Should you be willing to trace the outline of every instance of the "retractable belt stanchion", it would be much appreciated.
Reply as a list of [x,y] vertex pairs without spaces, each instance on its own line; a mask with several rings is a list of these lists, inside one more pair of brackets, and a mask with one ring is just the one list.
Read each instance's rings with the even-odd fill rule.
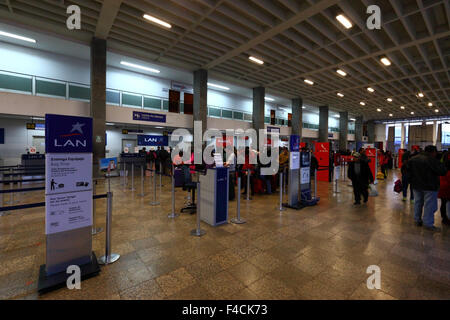
[[160,192],[161,194],[162,186],[162,164],[160,161],[159,168],[159,175],[160,177],[159,182]]
[[[13,170],[14,169],[10,168],[10,180],[11,182],[9,183],[10,187],[10,190],[14,189],[13,188],[13,175],[12,177]],[[11,191],[10,196],[9,204],[12,205],[14,204],[14,193],[12,192]]]
[[[102,232],[103,230],[103,228],[99,227],[100,228],[96,228],[96,202],[94,198],[93,203],[93,213],[92,230],[92,235],[95,235]],[[97,180],[94,180],[93,187],[93,194],[95,197],[96,193],[96,190]]]
[[134,163],[131,163],[131,170],[132,168],[131,173],[131,191],[135,191],[134,182]]
[[284,194],[287,194],[287,179],[288,175],[287,174],[287,167],[285,167],[284,170],[284,179],[283,190]]
[[314,199],[318,199],[317,194],[317,169],[315,169],[314,176]]
[[250,197],[250,169],[247,169],[247,197],[246,199],[247,201],[251,200]]
[[172,188],[171,192],[172,198],[172,212],[168,215],[168,219],[169,218],[173,219],[179,216],[179,214],[176,214],[175,211],[175,184],[174,173],[174,169],[172,165]]
[[196,229],[192,230],[190,234],[193,236],[201,237],[202,236],[206,234],[206,231],[201,229],[200,225],[201,217],[201,209],[200,205],[201,201],[200,184],[200,182],[197,182],[197,190],[198,194],[197,199],[197,213],[196,211],[197,219],[197,224]]
[[235,224],[242,224],[246,223],[246,221],[245,219],[241,219],[240,214],[240,205],[241,195],[240,191],[241,185],[241,177],[238,177],[238,181],[237,182],[238,186],[237,205],[237,218],[235,218],[231,219],[231,222]]
[[156,190],[157,186],[156,181],[156,170],[154,171],[153,180],[153,200],[150,204],[151,206],[155,206],[160,204],[160,202],[156,200]]
[[120,254],[111,253],[111,238],[112,216],[112,207],[113,193],[108,191],[107,196],[107,212],[106,219],[107,217],[106,224],[106,238],[105,251],[105,255],[99,258],[98,262],[103,265],[105,265],[110,264],[115,262],[120,258]]
[[280,184],[279,201],[279,212],[287,210],[283,207],[283,175],[283,173],[282,172],[279,173],[280,179],[279,184]]
[[145,196],[144,185],[144,165],[141,165],[141,194],[140,192],[139,196],[143,197]]

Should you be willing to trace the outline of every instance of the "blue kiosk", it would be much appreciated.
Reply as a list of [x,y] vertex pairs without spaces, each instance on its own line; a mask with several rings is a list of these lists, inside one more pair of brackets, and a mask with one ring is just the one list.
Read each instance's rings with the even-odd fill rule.
[[228,223],[228,210],[229,188],[229,178],[228,168],[225,167],[207,168],[206,175],[200,175],[199,179],[200,183],[200,196],[198,200],[200,204],[201,219],[205,222],[212,226],[217,226],[223,224]]

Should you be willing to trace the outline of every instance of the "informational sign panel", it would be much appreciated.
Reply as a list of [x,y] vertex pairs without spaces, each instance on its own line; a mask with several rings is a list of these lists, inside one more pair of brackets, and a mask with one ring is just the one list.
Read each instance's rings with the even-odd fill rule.
[[138,140],[138,146],[168,146],[168,136],[144,135],[139,135],[137,136]]
[[118,162],[117,157],[113,157],[115,158],[106,158],[100,159],[100,170],[103,171],[113,171],[117,169],[117,164]]
[[128,147],[124,147],[124,153],[129,153],[129,148]]
[[310,167],[302,167],[300,171],[300,184],[302,185],[310,183]]
[[300,152],[291,152],[290,155],[291,155],[290,160],[290,170],[295,170],[300,168]]
[[137,146],[135,147],[134,148],[134,153],[139,153],[139,147]]
[[30,155],[31,154],[36,154],[37,150],[36,151],[36,147],[32,146],[29,148]]
[[214,153],[214,159],[216,167],[219,168],[223,167],[223,162],[222,155],[219,153]]
[[[162,114],[152,113],[145,112],[133,111],[133,120],[141,121],[156,122],[165,123],[166,121],[166,115]],[[129,132],[131,132],[131,130],[126,130]]]
[[317,180],[320,181],[328,181],[329,179],[329,175],[330,153],[330,143],[326,142],[316,142],[315,145],[315,156],[318,162],[319,167],[320,171],[317,172]]

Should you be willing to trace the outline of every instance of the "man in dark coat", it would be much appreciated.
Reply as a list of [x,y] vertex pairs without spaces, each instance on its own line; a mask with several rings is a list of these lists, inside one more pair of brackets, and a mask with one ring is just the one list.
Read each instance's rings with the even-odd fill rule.
[[348,173],[348,177],[352,182],[355,199],[355,205],[360,205],[361,196],[362,194],[365,204],[368,200],[368,187],[370,183],[373,183],[374,179],[371,171],[367,161],[361,160],[360,153],[354,153],[354,161],[349,163]]

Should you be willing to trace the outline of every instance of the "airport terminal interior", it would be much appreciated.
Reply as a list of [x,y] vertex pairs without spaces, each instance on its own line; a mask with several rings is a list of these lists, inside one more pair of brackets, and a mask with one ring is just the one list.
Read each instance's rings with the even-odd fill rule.
[[35,300],[450,300],[450,35],[450,1],[444,0],[0,0],[0,299]]

